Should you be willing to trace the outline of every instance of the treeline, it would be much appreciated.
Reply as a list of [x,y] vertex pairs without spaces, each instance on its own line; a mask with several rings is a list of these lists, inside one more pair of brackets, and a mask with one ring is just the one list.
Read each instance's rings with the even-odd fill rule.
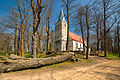
[[[61,6],[65,8],[68,28],[67,29],[67,34],[69,33],[69,28],[70,30],[74,27],[75,28],[75,32],[82,35],[83,43],[83,48],[87,47],[87,50],[86,59],[88,59],[89,47],[93,51],[100,51],[98,50],[104,51],[104,56],[106,56],[108,50],[110,52],[118,53],[120,54],[119,38],[120,20],[120,0],[90,0],[83,5],[82,1],[74,0],[61,0],[62,2]],[[37,52],[48,51],[53,51],[54,49],[54,30],[52,30],[50,25],[52,20],[51,21],[52,17],[51,17],[53,10],[53,4],[56,0],[15,0],[16,2],[16,7],[13,8],[9,10],[9,14],[7,17],[7,19],[3,19],[2,23],[1,21],[1,26],[7,27],[8,30],[12,32],[8,40],[7,37],[5,37],[1,39],[0,44],[0,51],[5,51],[5,53],[7,48],[8,50],[6,51],[12,50],[18,55],[25,56],[23,55],[27,52],[32,52],[33,58],[35,58]],[[67,39],[66,49],[68,50],[69,39],[69,35],[67,35]],[[2,34],[7,35],[7,33],[0,32],[1,36]],[[84,41],[88,42],[87,43],[87,46],[85,46]],[[7,47],[8,43],[10,45],[9,49]],[[5,38],[6,38],[7,41],[3,40],[1,40]],[[12,46],[14,46],[14,49],[12,49],[11,45]],[[70,25],[71,22],[74,26]],[[15,44],[13,45],[11,43],[11,42]],[[0,30],[2,31],[1,27]]]

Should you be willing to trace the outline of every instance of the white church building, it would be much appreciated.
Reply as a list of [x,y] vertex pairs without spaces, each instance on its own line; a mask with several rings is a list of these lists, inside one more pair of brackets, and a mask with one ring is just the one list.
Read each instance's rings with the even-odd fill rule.
[[[54,51],[59,52],[66,51],[66,47],[67,37],[67,21],[66,23],[64,15],[63,10],[61,10],[58,22],[55,24],[55,36],[54,47]],[[81,37],[71,32],[69,32],[69,49],[68,47],[69,51],[81,51],[79,50],[83,51],[83,41]],[[86,42],[84,42],[85,44],[85,46],[87,46]]]

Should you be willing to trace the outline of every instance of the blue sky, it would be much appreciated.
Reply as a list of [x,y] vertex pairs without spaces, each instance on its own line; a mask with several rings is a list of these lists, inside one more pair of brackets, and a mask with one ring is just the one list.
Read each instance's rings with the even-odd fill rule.
[[0,0],[0,17],[3,17],[8,14],[9,7],[10,8],[11,8],[15,6],[15,1],[13,0]]
[[[52,15],[51,24],[50,24],[52,29],[56,28],[55,27],[55,24],[58,20],[60,12],[60,11],[62,8],[65,14],[65,9],[60,5],[64,4],[62,2],[62,0],[54,0],[53,8]],[[0,18],[5,17],[9,12],[8,13],[9,9],[11,9],[13,6],[14,8],[16,4],[15,0],[0,0]],[[83,5],[89,0],[75,0],[78,1],[82,1],[81,4]],[[71,24],[73,23],[71,22],[70,21],[72,28],[69,30],[73,32],[74,31],[73,27],[75,26]]]

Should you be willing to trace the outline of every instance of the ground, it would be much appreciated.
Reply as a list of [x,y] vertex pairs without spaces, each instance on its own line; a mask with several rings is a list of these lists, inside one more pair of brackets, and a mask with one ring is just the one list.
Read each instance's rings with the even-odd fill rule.
[[103,58],[93,56],[89,58],[91,59],[89,60],[77,62],[66,62],[58,64],[53,65],[51,66],[47,66],[40,68],[35,69],[31,69],[19,71],[6,73],[2,73],[0,76],[0,80],[120,80],[120,60],[110,60]]

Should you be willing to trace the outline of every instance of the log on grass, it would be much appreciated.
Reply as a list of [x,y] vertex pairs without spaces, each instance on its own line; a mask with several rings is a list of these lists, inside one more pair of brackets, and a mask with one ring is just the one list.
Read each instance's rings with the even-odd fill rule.
[[22,57],[12,54],[10,54],[9,59],[16,60],[23,59],[24,60],[28,60],[30,58],[26,58]]
[[26,60],[20,59],[22,60],[17,60],[11,63],[4,64],[1,66],[0,67],[0,72],[7,72],[19,70],[24,69],[32,68],[41,67],[41,66],[53,64],[63,62],[67,60],[71,59],[73,54],[71,53],[67,54],[66,54],[59,56],[55,57],[41,58],[32,59]]

